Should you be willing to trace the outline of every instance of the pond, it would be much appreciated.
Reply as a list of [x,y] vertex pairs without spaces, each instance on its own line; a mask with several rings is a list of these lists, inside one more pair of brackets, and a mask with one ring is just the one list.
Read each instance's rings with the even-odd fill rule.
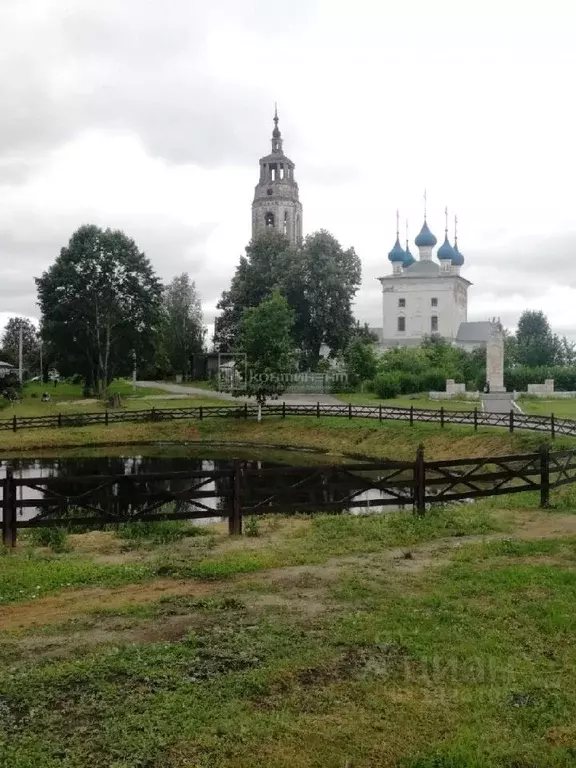
[[[222,471],[222,475],[207,482],[200,488],[206,496],[201,502],[207,509],[206,516],[197,522],[213,522],[227,515],[232,482],[229,471],[235,459],[241,459],[244,468],[258,470],[288,465],[333,465],[352,461],[342,456],[329,455],[314,451],[300,451],[266,448],[217,446],[164,445],[160,446],[133,446],[121,449],[101,448],[90,451],[61,451],[58,456],[43,454],[33,457],[6,458],[0,461],[0,478],[4,477],[7,465],[12,468],[15,479],[60,478],[56,493],[66,498],[90,492],[90,505],[95,509],[107,509],[117,514],[136,514],[148,506],[150,493],[183,491],[190,486],[190,478],[181,476],[158,480],[146,480],[134,487],[134,495],[120,499],[117,490],[101,486],[96,476],[110,475],[135,477],[155,473]],[[17,485],[18,519],[23,520],[35,517],[41,511],[32,501],[42,499],[43,511],[53,517],[58,517],[58,503],[48,504],[55,491],[38,484],[34,487]],[[322,504],[333,501],[347,489],[347,480],[335,490],[320,479],[309,484],[295,497],[303,502]],[[245,475],[243,489],[243,504],[249,505],[265,499],[271,480],[249,471]],[[376,489],[369,489],[355,496],[358,501],[391,499],[388,495]],[[273,481],[276,494],[294,484],[294,477],[274,476]],[[173,502],[176,512],[199,511],[192,501],[180,500]],[[78,478],[88,476],[94,479],[80,484]],[[351,477],[348,488],[358,488]]]

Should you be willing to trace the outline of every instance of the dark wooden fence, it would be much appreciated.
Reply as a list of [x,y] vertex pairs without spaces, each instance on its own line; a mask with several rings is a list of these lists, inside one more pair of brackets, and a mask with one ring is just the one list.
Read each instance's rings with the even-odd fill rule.
[[[266,404],[262,409],[263,418],[274,416],[284,418],[288,416],[361,418],[382,421],[389,420],[404,421],[412,425],[416,423],[455,424],[472,426],[476,430],[480,427],[501,427],[513,432],[516,428],[547,433],[553,438],[557,435],[576,436],[576,420],[555,418],[554,413],[548,416],[521,414],[512,410],[508,413],[490,413],[475,409],[471,411],[453,411],[442,408],[435,410],[410,407],[379,406],[325,405],[319,403],[312,405],[291,405],[283,402]],[[202,420],[206,418],[221,418],[248,419],[257,417],[258,409],[256,405],[246,403],[238,406],[206,406],[164,409],[112,411],[76,414],[62,414],[32,417],[15,417],[0,420],[0,431],[17,431],[21,429],[74,427],[123,423],[138,423],[183,420]]]
[[[45,477],[17,478],[9,466],[1,483],[3,541],[6,546],[15,546],[18,528],[70,526],[96,528],[129,521],[228,518],[230,534],[241,534],[243,516],[280,513],[338,512],[383,507],[405,508],[423,516],[429,504],[442,504],[526,491],[540,491],[540,505],[548,506],[551,490],[576,480],[576,449],[553,452],[544,447],[537,453],[426,462],[422,446],[412,461],[388,461],[327,466],[283,466],[259,468],[243,461],[235,461],[229,469],[188,471],[126,475],[97,475],[74,477]],[[33,519],[21,519],[22,512],[31,508],[39,510]],[[25,498],[32,490],[39,498]]]

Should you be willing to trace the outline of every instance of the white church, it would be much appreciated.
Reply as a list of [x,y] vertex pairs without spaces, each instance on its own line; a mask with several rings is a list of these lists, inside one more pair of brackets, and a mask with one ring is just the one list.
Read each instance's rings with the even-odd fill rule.
[[461,347],[470,349],[487,342],[490,330],[490,322],[467,322],[469,281],[460,273],[466,259],[458,248],[457,218],[454,223],[454,245],[450,243],[448,235],[448,214],[446,210],[445,242],[433,253],[438,240],[428,226],[425,213],[423,226],[413,242],[419,252],[417,260],[411,253],[407,238],[404,249],[400,243],[397,217],[396,243],[387,256],[392,268],[391,274],[378,278],[382,286],[382,296],[383,324],[381,329],[375,329],[382,347],[419,345],[426,336],[436,334]]

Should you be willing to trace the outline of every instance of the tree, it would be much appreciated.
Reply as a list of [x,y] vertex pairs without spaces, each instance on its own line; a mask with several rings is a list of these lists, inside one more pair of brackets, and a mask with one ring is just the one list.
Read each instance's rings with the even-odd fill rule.
[[162,336],[164,350],[172,370],[186,377],[189,371],[192,354],[202,352],[204,345],[205,331],[203,321],[201,301],[194,282],[187,273],[183,273],[173,279],[164,291],[163,310],[164,310]]
[[290,242],[280,231],[269,229],[257,235],[246,248],[246,255],[241,257],[229,290],[224,292],[216,307],[223,312],[215,321],[214,345],[218,352],[238,351],[243,314],[247,308],[258,306],[265,298],[269,297],[278,283],[279,263],[280,256],[290,249]]
[[34,325],[29,319],[22,317],[9,318],[9,320],[5,327],[2,339],[2,343],[3,351],[9,359],[9,362],[18,367],[19,361],[20,327],[22,328],[23,366],[26,371],[31,372],[35,372],[40,370],[39,340],[37,331]]
[[336,239],[324,229],[307,237],[301,248],[287,251],[280,259],[278,280],[281,289],[295,313],[294,337],[301,354],[302,361],[305,366],[315,370],[319,360],[322,345],[328,345],[332,358],[346,348],[355,326],[352,310],[352,301],[359,287],[361,279],[361,263],[353,248],[344,251]]
[[344,353],[344,358],[347,369],[349,384],[354,387],[367,381],[371,380],[376,376],[378,365],[378,357],[373,345],[364,343],[358,337],[349,343]]
[[350,334],[351,341],[358,340],[365,344],[370,344],[374,345],[378,343],[379,339],[376,333],[369,328],[368,323],[361,324],[360,321],[356,321],[351,331],[351,336]]
[[[269,396],[277,396],[285,391],[290,377],[295,368],[294,344],[291,333],[294,321],[293,313],[286,300],[279,292],[275,291],[270,298],[264,300],[256,307],[245,310],[241,328],[242,346],[246,354],[248,370],[245,393],[255,397],[260,408]],[[259,421],[262,413],[259,408]]]
[[516,356],[519,364],[533,367],[553,365],[558,357],[560,344],[558,339],[552,332],[545,314],[541,311],[525,310],[520,317],[516,334]]
[[79,373],[84,377],[86,393],[94,390],[102,396],[113,377],[131,372],[134,353],[141,365],[152,357],[161,318],[162,286],[145,255],[139,251],[134,241],[120,231],[103,230],[93,225],[84,225],[75,232],[52,266],[36,281],[42,317],[43,338],[47,341],[62,373]]

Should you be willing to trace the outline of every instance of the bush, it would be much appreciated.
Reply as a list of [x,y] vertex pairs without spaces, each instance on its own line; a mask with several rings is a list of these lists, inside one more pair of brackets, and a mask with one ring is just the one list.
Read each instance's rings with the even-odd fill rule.
[[157,521],[136,521],[118,524],[115,528],[118,536],[123,539],[134,541],[146,541],[159,544],[174,542],[186,537],[192,536],[207,535],[208,531],[200,527],[191,524],[185,521],[176,521],[161,520]]
[[392,372],[388,373],[382,373],[377,376],[374,381],[374,392],[379,398],[386,399],[391,399],[397,397],[400,393],[400,375],[396,372]]
[[40,527],[29,529],[28,536],[31,543],[35,546],[49,547],[55,552],[64,552],[69,549],[68,542],[68,534],[66,529],[61,527]]
[[400,394],[405,395],[418,393],[424,390],[421,384],[422,380],[422,376],[409,372],[399,374]]
[[423,374],[421,378],[421,391],[430,392],[428,391],[443,392],[446,390],[446,380],[451,377],[447,376],[446,371],[438,369],[430,369]]

